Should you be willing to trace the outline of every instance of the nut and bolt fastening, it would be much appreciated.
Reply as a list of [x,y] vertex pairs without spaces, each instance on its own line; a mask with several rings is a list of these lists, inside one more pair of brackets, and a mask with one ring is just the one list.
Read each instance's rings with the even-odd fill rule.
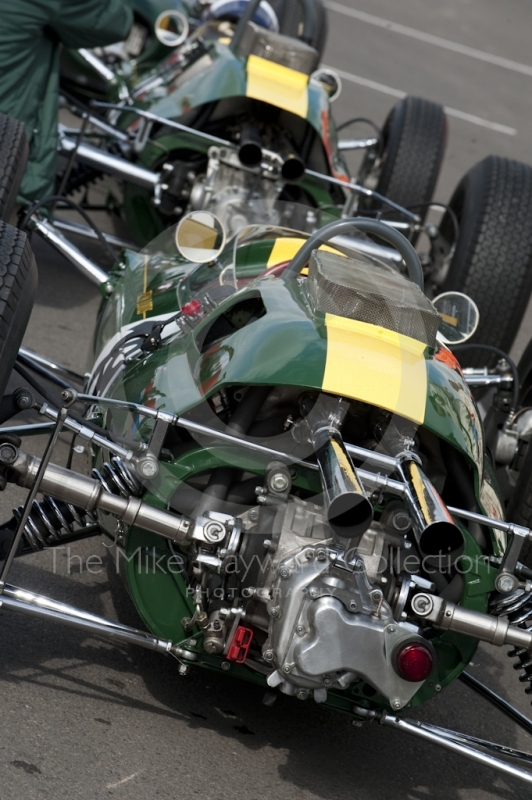
[[312,598],[317,598],[319,593],[317,588],[313,587],[309,589],[309,596]]
[[15,462],[18,456],[18,450],[13,444],[5,443],[0,446],[0,460],[5,464],[11,464]]
[[225,671],[229,671],[231,667],[231,666],[230,662],[226,661],[223,661],[221,664],[221,669]]
[[401,709],[402,705],[400,700],[397,699],[392,702],[392,707],[397,710]]
[[357,607],[357,605],[356,601],[353,600],[349,602],[349,609],[352,611],[356,611]]
[[436,684],[434,687],[434,688],[436,692],[440,692],[442,688],[440,684]]
[[396,629],[395,626],[391,625],[388,625],[386,629],[387,633],[391,634],[395,633]]
[[72,403],[75,399],[75,394],[72,390],[68,389],[64,389],[61,393],[61,398],[63,402],[63,403],[68,404]]
[[297,694],[297,699],[302,700],[306,700],[308,697],[308,690],[304,689],[298,689]]
[[411,602],[412,608],[415,613],[420,616],[424,616],[429,614],[432,610],[434,605],[433,599],[428,594],[420,593],[413,597]]
[[290,570],[286,567],[284,566],[279,569],[279,574],[282,579],[286,579],[290,577]]
[[326,550],[322,548],[318,548],[316,551],[316,557],[318,561],[325,561],[327,558],[327,554]]
[[282,666],[284,667],[282,668],[284,673],[289,673],[292,671],[293,665],[288,663]]
[[273,661],[275,657],[275,652],[271,649],[267,649],[269,650],[264,651],[263,656],[264,660],[268,661],[269,662]]
[[280,617],[281,613],[281,610],[279,606],[275,606],[271,608],[270,608],[269,612],[271,617],[276,618]]
[[327,675],[322,678],[322,684],[326,687],[327,687],[331,686],[333,682],[331,677]]
[[370,596],[373,602],[377,603],[381,601],[383,597],[382,591],[379,589],[375,589],[370,592]]
[[251,509],[248,515],[250,521],[257,521],[259,516],[259,510],[257,509]]
[[225,536],[226,532],[225,528],[222,523],[216,521],[212,521],[207,523],[204,527],[204,535],[207,540],[214,543],[222,540]]
[[310,550],[307,550],[305,554],[306,559],[309,560],[313,560],[314,556],[314,551]]
[[189,671],[189,667],[186,665],[181,663],[178,667],[178,671],[179,675],[183,676],[187,675]]
[[138,461],[137,464],[137,470],[141,477],[150,479],[155,477],[159,473],[159,468],[158,464],[156,460],[151,458],[146,458]]
[[288,475],[282,472],[275,472],[270,478],[269,484],[272,490],[278,492],[284,492],[289,488],[290,484],[290,480]]
[[515,576],[510,573],[505,573],[503,572],[496,577],[495,583],[495,587],[499,592],[504,593],[509,593],[517,588],[518,581],[516,580]]
[[298,635],[302,635],[305,633],[305,629],[303,625],[298,625],[296,628],[296,632]]

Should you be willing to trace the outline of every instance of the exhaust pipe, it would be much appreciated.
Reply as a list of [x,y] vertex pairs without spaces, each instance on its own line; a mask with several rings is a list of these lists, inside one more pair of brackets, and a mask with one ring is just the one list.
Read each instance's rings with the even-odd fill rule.
[[283,161],[283,165],[281,169],[281,175],[285,181],[292,183],[299,182],[305,173],[305,165],[302,159],[285,135],[281,135],[275,140],[274,149],[279,155]]
[[335,535],[343,540],[360,537],[370,527],[373,517],[373,508],[365,492],[356,470],[346,450],[339,432],[333,427],[326,423],[322,427],[318,426],[313,430],[313,439],[317,449],[316,455],[325,496],[326,514],[328,522]]
[[122,158],[114,156],[103,150],[81,142],[78,147],[77,141],[60,134],[59,141],[59,153],[69,156],[75,151],[76,157],[80,162],[88,164],[107,174],[113,175],[134,184],[147,188],[155,189],[160,183],[161,178],[159,174],[133,164]]
[[406,452],[398,455],[398,469],[404,480],[406,488],[404,496],[412,521],[413,531],[420,551],[423,555],[430,556],[449,555],[460,556],[464,547],[464,540],[461,532],[454,522],[450,513],[436,490],[423,471],[414,453]]
[[251,167],[256,167],[260,165],[262,161],[262,145],[260,135],[256,126],[249,122],[243,124],[241,130],[240,143],[238,153],[240,161],[244,166]]

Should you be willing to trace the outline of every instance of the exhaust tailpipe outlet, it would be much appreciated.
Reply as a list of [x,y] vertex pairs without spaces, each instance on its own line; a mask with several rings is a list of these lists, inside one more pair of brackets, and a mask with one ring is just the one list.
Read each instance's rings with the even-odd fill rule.
[[326,513],[329,524],[335,535],[343,541],[360,537],[370,527],[373,517],[373,508],[364,490],[355,468],[346,450],[340,434],[333,427],[326,425],[313,431],[314,442],[317,448],[316,454],[325,497]]
[[304,176],[305,170],[305,165],[302,159],[285,135],[281,135],[276,139],[274,149],[279,155],[283,161],[283,165],[281,169],[281,174],[284,180],[290,183],[296,183]]
[[452,555],[456,557],[462,554],[464,547],[464,541],[462,533],[456,524],[440,496],[423,471],[414,453],[406,452],[398,456],[399,469],[406,485],[406,491],[404,497],[411,517],[413,530],[420,552],[426,556]]
[[240,161],[244,166],[251,167],[255,167],[260,166],[262,159],[262,145],[260,135],[256,126],[249,122],[243,124],[241,130],[240,143],[238,153]]

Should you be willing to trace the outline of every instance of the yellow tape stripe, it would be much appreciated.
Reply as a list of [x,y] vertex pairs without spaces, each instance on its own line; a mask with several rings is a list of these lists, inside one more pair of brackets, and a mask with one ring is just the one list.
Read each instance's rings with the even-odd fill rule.
[[308,77],[304,74],[254,55],[249,55],[247,63],[247,81],[246,96],[289,111],[306,119],[308,110]]
[[326,313],[325,320],[327,335],[327,355],[322,387],[324,391],[355,399],[383,408],[420,424],[424,421],[428,382],[426,363],[424,356],[426,345],[411,338],[377,326],[332,315]]
[[[301,238],[287,237],[276,239],[273,247],[267,262],[267,268],[277,265],[290,260],[294,257],[306,240]],[[332,247],[323,244],[319,249],[335,253],[341,255],[339,251]]]

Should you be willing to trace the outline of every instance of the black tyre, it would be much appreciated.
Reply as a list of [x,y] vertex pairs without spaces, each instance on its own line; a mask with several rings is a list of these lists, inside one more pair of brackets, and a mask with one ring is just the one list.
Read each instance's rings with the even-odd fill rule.
[[[277,0],[274,6],[278,18],[281,33],[288,36],[295,37],[299,36],[300,25],[303,20],[303,6],[296,0]],[[314,36],[309,44],[318,51],[321,59],[327,39],[328,25],[326,12],[321,0],[313,0],[314,12]]]
[[23,123],[0,113],[0,220],[8,220],[13,209],[29,155],[29,149],[25,134]]
[[[520,162],[496,156],[489,156],[471,169],[460,182],[450,201],[450,207],[456,216],[459,228],[458,238],[446,277],[439,288],[443,291],[457,290],[466,293],[477,303],[480,313],[479,327],[472,341],[499,347],[506,352],[510,350],[521,323],[532,288],[532,168]],[[441,221],[440,232],[449,245],[454,238],[454,225],[448,212]],[[485,354],[468,356],[468,365],[487,364]]]
[[[395,203],[418,212],[424,220],[428,209],[427,204],[431,201],[439,174],[444,154],[447,135],[447,123],[444,110],[441,105],[419,98],[409,96],[397,103],[390,113],[383,127],[377,151],[368,152],[362,163],[358,179],[361,184],[387,197]],[[384,210],[383,204],[373,199],[363,199],[360,206],[363,211]],[[385,219],[404,220],[402,216],[387,210]]]
[[37,267],[27,235],[5,222],[0,222],[0,398],[3,396],[24,335],[34,302],[37,285]]

